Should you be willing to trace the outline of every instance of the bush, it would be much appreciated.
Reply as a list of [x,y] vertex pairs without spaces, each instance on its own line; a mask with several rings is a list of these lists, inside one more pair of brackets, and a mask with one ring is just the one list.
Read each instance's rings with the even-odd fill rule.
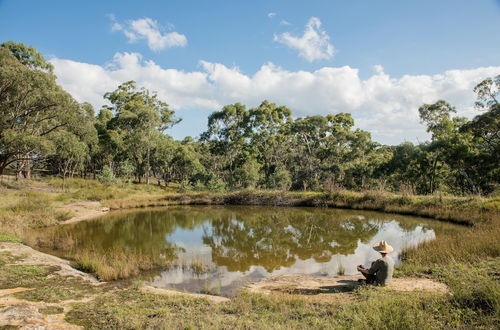
[[275,171],[271,174],[269,178],[268,187],[272,189],[289,190],[290,187],[292,183],[291,175],[290,175],[289,171],[282,167],[277,167]]
[[221,193],[226,191],[226,184],[222,179],[218,178],[212,178],[207,182],[206,187],[207,189],[215,192],[219,192]]
[[116,183],[117,181],[112,169],[108,166],[104,166],[100,173],[97,177],[99,182],[106,185],[111,185]]

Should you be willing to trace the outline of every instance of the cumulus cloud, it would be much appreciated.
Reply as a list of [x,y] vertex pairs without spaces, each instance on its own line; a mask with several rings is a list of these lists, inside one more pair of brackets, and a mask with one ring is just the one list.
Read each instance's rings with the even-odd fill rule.
[[277,14],[273,12],[270,12],[267,14],[268,18],[274,18]]
[[319,18],[311,17],[307,24],[302,36],[294,36],[287,32],[280,34],[274,35],[274,41],[281,43],[299,52],[299,56],[310,62],[325,59],[331,59],[335,53],[333,45],[329,41],[330,38],[326,32],[321,27],[321,22]]
[[149,48],[154,51],[159,51],[167,48],[176,47],[183,47],[187,45],[187,37],[184,35],[174,31],[165,33],[161,31],[165,29],[156,21],[150,18],[143,18],[129,21],[125,24],[119,23],[113,15],[109,15],[112,21],[112,31],[121,31],[127,38],[131,42],[135,42],[139,40],[146,40]]
[[[233,102],[241,102],[251,107],[256,106],[265,99],[291,108],[295,116],[348,112],[352,114],[358,127],[370,131],[376,141],[393,144],[406,140],[410,141],[425,140],[427,136],[424,126],[419,123],[418,107],[424,103],[432,103],[443,98],[456,107],[460,115],[471,117],[478,113],[472,108],[475,97],[472,88],[484,78],[500,74],[500,67],[483,67],[466,70],[451,70],[435,75],[405,75],[396,79],[385,73],[382,66],[376,66],[371,77],[364,79],[360,77],[358,69],[349,66],[321,68],[315,71],[289,71],[268,62],[251,76],[236,68],[204,61],[200,62],[200,70],[189,72],[161,67],[153,61],[143,60],[139,53],[116,53],[110,65],[102,66],[56,58],[51,60],[60,84],[80,102],[89,101],[99,110],[104,101],[102,97],[106,92],[114,90],[119,84],[134,79],[139,85],[154,91],[182,116],[183,111],[213,111]],[[187,125],[185,129],[191,129],[188,122],[179,125]],[[198,132],[187,132],[192,135]]]

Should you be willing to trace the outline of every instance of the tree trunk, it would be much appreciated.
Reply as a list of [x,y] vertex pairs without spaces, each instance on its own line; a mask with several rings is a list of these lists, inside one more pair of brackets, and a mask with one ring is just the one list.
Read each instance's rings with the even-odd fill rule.
[[150,185],[150,149],[149,147],[147,151],[146,170],[146,184]]
[[25,179],[30,180],[31,178],[31,166],[30,157],[30,153],[27,153],[24,165],[24,169],[23,174]]
[[472,193],[474,194],[478,193],[477,189],[472,180],[468,175],[465,170],[466,169],[460,168],[461,175],[462,174],[465,178],[467,182],[468,182],[471,187]]
[[17,157],[16,175],[16,181],[18,181],[22,178],[22,174],[23,166],[24,165],[22,159],[21,160],[19,155],[15,157]]

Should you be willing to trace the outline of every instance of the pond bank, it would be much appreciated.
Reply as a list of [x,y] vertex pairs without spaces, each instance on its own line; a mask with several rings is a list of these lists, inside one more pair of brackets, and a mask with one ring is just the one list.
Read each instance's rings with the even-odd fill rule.
[[463,225],[472,225],[500,218],[500,198],[485,198],[473,196],[469,197],[434,196],[405,196],[382,191],[368,191],[364,192],[342,191],[330,193],[316,192],[292,192],[276,191],[244,190],[225,193],[198,192],[176,193],[168,193],[163,196],[157,196],[140,200],[134,199],[120,199],[104,201],[104,205],[112,209],[121,209],[156,206],[185,205],[244,205],[267,206],[295,206],[328,207],[375,211],[408,215],[422,216]]

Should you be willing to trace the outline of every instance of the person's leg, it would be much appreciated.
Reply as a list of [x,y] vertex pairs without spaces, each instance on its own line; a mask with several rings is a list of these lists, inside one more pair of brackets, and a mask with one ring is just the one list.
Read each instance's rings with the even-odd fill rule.
[[368,284],[374,284],[376,279],[376,276],[373,274],[367,274],[363,273],[361,274],[365,277],[367,285]]

